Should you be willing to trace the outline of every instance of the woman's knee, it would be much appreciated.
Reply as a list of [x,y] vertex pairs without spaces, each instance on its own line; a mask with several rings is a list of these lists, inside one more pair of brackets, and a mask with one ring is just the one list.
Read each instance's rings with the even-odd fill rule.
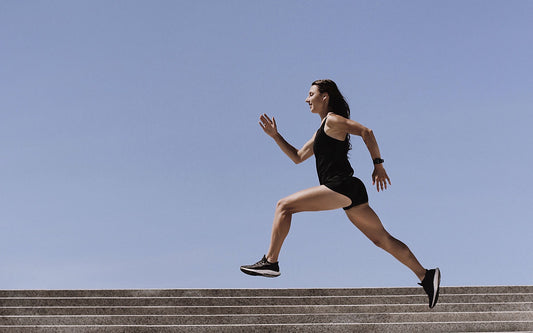
[[290,215],[294,213],[294,207],[292,204],[292,200],[288,197],[287,197],[280,199],[277,203],[276,208],[277,212],[278,212],[285,215]]

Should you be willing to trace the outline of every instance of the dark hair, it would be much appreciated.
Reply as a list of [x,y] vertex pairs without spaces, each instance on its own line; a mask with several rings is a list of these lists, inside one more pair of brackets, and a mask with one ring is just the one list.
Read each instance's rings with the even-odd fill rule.
[[[350,109],[348,104],[338,88],[335,82],[329,79],[321,79],[313,82],[312,85],[317,86],[320,93],[328,93],[329,97],[329,101],[328,106],[331,112],[335,113],[348,119],[350,118]],[[347,133],[345,143],[346,141],[346,149],[347,153],[351,148],[350,137]]]
[[339,115],[349,119],[350,117],[350,109],[348,104],[343,96],[339,90],[335,82],[329,79],[324,79],[320,80],[316,80],[311,84],[317,86],[320,93],[328,93],[329,97],[329,107],[332,112]]

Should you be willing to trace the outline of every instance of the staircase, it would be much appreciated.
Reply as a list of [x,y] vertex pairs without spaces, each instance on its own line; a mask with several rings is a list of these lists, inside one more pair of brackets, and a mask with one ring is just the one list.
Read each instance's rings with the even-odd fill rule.
[[508,332],[533,331],[533,286],[504,286],[500,287],[442,287],[439,302],[435,308],[430,310],[427,305],[427,297],[421,288],[328,289],[192,289],[156,290],[0,290],[0,332],[220,332]]

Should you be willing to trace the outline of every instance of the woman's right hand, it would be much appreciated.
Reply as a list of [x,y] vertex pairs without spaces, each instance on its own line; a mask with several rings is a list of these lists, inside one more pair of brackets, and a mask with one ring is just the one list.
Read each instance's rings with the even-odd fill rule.
[[265,114],[264,114],[260,116],[260,120],[259,124],[266,134],[273,138],[278,134],[276,123],[276,122],[273,116],[272,120]]

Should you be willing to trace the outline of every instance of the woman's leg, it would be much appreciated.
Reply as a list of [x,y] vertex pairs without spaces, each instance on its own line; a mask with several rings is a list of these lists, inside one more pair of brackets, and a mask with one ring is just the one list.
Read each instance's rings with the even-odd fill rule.
[[426,272],[425,268],[423,268],[414,255],[406,245],[397,239],[393,237],[386,231],[377,215],[371,207],[367,204],[363,204],[354,207],[346,211],[346,213],[351,222],[367,236],[376,245],[389,253],[413,271],[421,281],[423,280]]
[[278,257],[283,243],[290,229],[292,214],[305,211],[315,211],[332,210],[348,206],[352,203],[348,197],[333,191],[322,184],[321,186],[311,188],[300,191],[282,199],[277,204],[272,228],[271,241],[269,249],[266,257],[269,262],[274,263],[278,261]]

